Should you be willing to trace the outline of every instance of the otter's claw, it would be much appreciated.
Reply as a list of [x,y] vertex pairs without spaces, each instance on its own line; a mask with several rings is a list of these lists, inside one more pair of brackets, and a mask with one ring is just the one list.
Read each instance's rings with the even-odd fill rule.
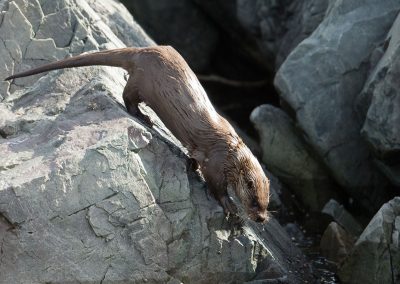
[[138,119],[142,121],[144,123],[150,128],[151,128],[155,125],[154,124],[148,115],[144,114],[143,114],[140,110],[137,114]]
[[235,215],[238,211],[235,204],[232,201],[229,197],[225,195],[219,199],[220,203],[224,210],[224,212],[228,217],[230,214]]
[[191,169],[191,170],[195,172],[196,171],[200,168],[199,163],[193,158],[189,158],[187,163],[187,167]]

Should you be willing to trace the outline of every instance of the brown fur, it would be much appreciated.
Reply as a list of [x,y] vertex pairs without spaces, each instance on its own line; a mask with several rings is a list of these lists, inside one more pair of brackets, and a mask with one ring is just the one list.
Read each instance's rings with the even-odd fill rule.
[[146,122],[150,123],[150,119],[139,110],[138,103],[144,102],[152,108],[171,132],[175,135],[188,150],[191,157],[197,161],[211,191],[227,213],[233,210],[233,206],[227,194],[227,189],[231,188],[236,194],[251,219],[261,222],[267,220],[267,207],[269,200],[269,181],[266,177],[259,163],[226,120],[218,114],[209,100],[203,88],[194,73],[176,50],[168,46],[159,46],[144,48],[126,48],[81,55],[52,63],[8,77],[6,80],[35,74],[56,69],[93,65],[117,66],[126,69],[130,75],[122,97],[129,113],[140,118]]

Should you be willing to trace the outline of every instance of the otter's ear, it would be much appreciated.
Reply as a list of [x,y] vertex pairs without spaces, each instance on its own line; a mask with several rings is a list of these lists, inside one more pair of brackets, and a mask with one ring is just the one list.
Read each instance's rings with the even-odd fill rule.
[[247,187],[251,189],[255,187],[254,181],[250,179],[247,181]]

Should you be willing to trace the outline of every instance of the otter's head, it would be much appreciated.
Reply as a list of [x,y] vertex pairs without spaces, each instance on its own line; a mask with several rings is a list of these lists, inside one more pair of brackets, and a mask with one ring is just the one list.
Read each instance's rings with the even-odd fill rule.
[[265,175],[261,165],[248,148],[241,142],[240,145],[234,150],[229,153],[231,156],[228,160],[230,164],[226,166],[229,172],[227,172],[227,186],[234,191],[236,195],[239,199],[249,217],[256,222],[265,222],[268,218],[267,208],[269,201],[269,188],[270,184],[269,180]]

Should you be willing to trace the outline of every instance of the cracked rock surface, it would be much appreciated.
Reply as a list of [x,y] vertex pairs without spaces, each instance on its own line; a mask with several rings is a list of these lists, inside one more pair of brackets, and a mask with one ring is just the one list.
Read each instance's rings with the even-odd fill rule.
[[[384,47],[377,50],[382,56],[376,67],[371,74],[368,80],[363,92],[358,96],[357,105],[360,115],[365,118],[362,130],[362,135],[372,148],[375,156],[375,163],[394,185],[400,186],[400,95],[399,91],[400,87],[398,77],[400,73],[400,16],[398,16],[386,38]],[[368,110],[365,106],[369,106]]]
[[[274,218],[264,227],[247,222],[240,229],[227,222],[217,202],[206,197],[206,186],[196,173],[188,169],[186,156],[177,142],[154,116],[157,127],[148,129],[126,113],[121,96],[125,82],[123,70],[109,67],[88,67],[57,71],[0,83],[0,283],[64,283],[85,282],[108,283],[117,281],[133,283],[203,283],[258,281],[286,281],[294,284],[310,277],[303,257]],[[118,3],[111,1],[53,0],[16,0],[12,1],[0,1],[0,75],[2,79],[10,74],[82,52],[123,47],[124,43],[137,46],[154,44]]]
[[[382,1],[368,0],[366,1],[331,1],[325,17],[316,30],[293,50],[281,66],[275,78],[275,84],[285,105],[290,109],[296,119],[296,125],[319,159],[323,161],[336,181],[347,190],[350,195],[361,202],[365,208],[373,212],[379,208],[388,198],[386,188],[387,180],[382,173],[376,168],[368,145],[360,134],[364,121],[360,119],[356,111],[355,100],[362,91],[371,70],[375,65],[379,54],[375,53],[375,48],[383,44],[400,10],[400,2],[396,0],[386,0]],[[373,109],[368,112],[373,116]],[[393,122],[397,119],[393,114]],[[364,128],[367,133],[369,128]]]
[[301,1],[285,0],[278,1],[262,0],[242,0],[232,1],[216,0],[212,1],[192,0],[203,9],[224,32],[229,34],[234,40],[235,44],[241,45],[243,49],[267,68],[273,71],[281,65],[284,60],[296,45],[300,43],[303,39],[310,35],[322,20],[329,3],[329,0],[305,0]]
[[339,271],[340,279],[345,283],[400,283],[400,197],[396,197],[387,203],[383,205],[370,222],[357,241],[351,253],[347,258]]
[[[130,10],[135,18],[142,26],[159,44],[164,45],[168,43],[178,50],[195,72],[205,72],[212,62],[212,57],[217,45],[219,35],[213,23],[209,19],[206,14],[202,12],[200,8],[190,0],[180,1],[182,0],[170,0],[166,1],[152,0],[143,1],[139,0],[121,0]],[[179,20],[177,20],[177,15],[179,15]]]

